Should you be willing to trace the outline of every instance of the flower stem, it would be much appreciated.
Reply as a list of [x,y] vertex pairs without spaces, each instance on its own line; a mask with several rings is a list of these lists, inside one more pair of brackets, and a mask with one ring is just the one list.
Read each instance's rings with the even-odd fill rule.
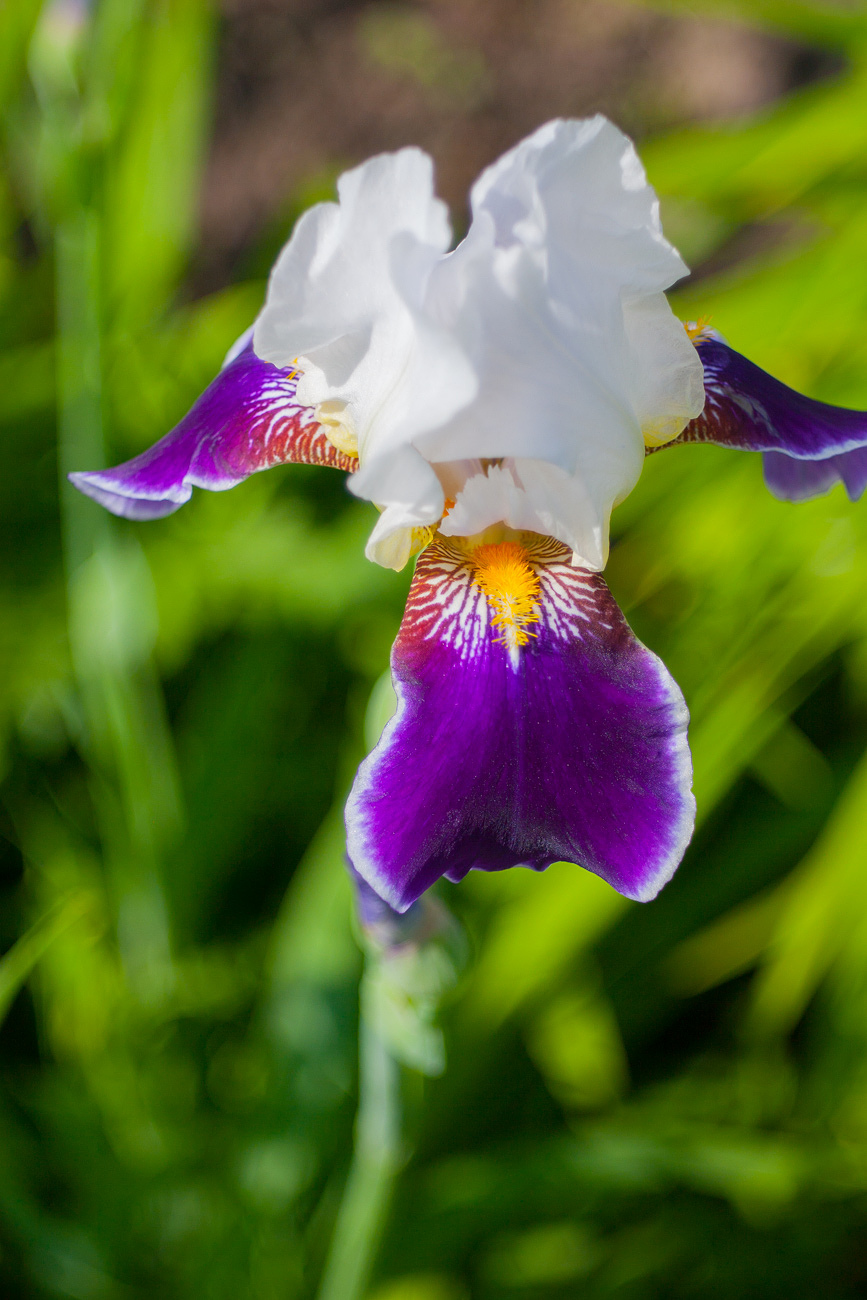
[[363,1297],[386,1216],[400,1151],[400,1082],[399,1067],[368,1014],[369,978],[367,974],[361,984],[359,1042],[359,1097],[355,1128],[354,1151],[317,1300],[359,1300]]

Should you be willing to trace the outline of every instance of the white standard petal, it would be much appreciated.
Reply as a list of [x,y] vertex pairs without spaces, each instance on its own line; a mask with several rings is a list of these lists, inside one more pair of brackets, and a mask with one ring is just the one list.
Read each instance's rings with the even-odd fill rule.
[[496,224],[498,245],[505,247],[515,238],[529,249],[545,249],[546,279],[555,312],[568,330],[592,334],[592,309],[603,322],[613,292],[619,292],[623,313],[622,326],[606,336],[606,372],[617,385],[624,381],[632,408],[643,430],[657,443],[675,436],[704,405],[703,369],[695,350],[663,293],[689,270],[662,232],[658,199],[630,140],[600,114],[590,120],[549,122],[483,173],[472,190],[473,209],[489,211]]
[[[607,518],[638,478],[646,438],[656,444],[676,435],[701,409],[704,399],[701,363],[687,335],[670,310],[663,291],[687,270],[661,231],[657,201],[630,141],[601,116],[585,122],[555,122],[547,125],[483,173],[473,190],[473,222],[465,243],[436,266],[428,285],[427,310],[459,339],[479,377],[479,394],[447,423],[416,438],[416,445],[432,462],[470,456],[542,461],[581,481],[593,521],[562,520],[557,536],[605,532],[599,554],[607,550]],[[568,495],[577,509],[578,495],[570,488]]]
[[366,553],[379,562],[398,568],[416,546],[418,530],[437,526],[445,508],[446,465],[486,461],[497,465],[456,475],[467,482],[442,526],[449,533],[482,531],[497,508],[504,524],[546,532],[568,543],[588,567],[600,568],[607,555],[610,509],[635,486],[646,445],[667,441],[701,410],[704,398],[702,368],[696,352],[663,294],[687,269],[661,232],[657,200],[630,141],[604,118],[550,122],[482,173],[472,192],[473,219],[466,239],[451,254],[445,208],[434,198],[431,161],[417,149],[379,157],[340,178],[338,204],[321,205],[302,218],[273,271],[267,302],[254,334],[256,353],[281,365],[299,363],[299,394],[360,456],[350,490],[379,504],[382,512]]
[[[328,422],[345,426],[345,436],[355,436],[362,464],[411,441],[415,432],[443,422],[475,392],[475,377],[449,335],[418,320],[428,277],[449,244],[451,233],[445,204],[434,197],[432,162],[422,151],[412,148],[374,158],[338,179],[339,204],[321,203],[303,215],[272,271],[266,303],[255,327],[254,346],[258,355],[282,367],[297,363],[302,372],[298,398],[311,407],[327,403]],[[362,495],[371,495],[360,482],[356,486]]]
[[697,352],[680,321],[673,314],[664,295],[660,293],[627,299],[624,303],[624,322],[633,360],[631,375],[632,402],[640,422],[645,443],[650,446],[660,446],[677,436],[689,421],[702,412],[705,400],[703,369]]

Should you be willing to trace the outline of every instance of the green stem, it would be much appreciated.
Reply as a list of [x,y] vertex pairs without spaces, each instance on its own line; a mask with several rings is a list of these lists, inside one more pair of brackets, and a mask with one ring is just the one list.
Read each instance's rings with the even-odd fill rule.
[[362,982],[359,1039],[359,1096],[353,1156],[317,1300],[362,1300],[386,1217],[400,1152],[400,1084],[399,1067],[366,1012],[368,986],[366,977]]

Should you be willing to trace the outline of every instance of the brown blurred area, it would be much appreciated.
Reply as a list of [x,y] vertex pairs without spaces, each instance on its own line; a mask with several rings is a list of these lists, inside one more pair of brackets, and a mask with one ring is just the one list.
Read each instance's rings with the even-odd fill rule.
[[198,290],[215,289],[238,273],[250,248],[265,240],[282,241],[300,206],[327,193],[336,173],[376,152],[415,143],[429,151],[436,161],[438,190],[461,225],[470,184],[483,166],[548,118],[604,112],[635,137],[688,122],[737,117],[754,112],[796,86],[824,75],[828,57],[783,38],[735,22],[669,13],[613,0],[429,0],[420,4],[366,3],[359,0],[222,0],[214,131],[202,198],[200,255],[196,278]]

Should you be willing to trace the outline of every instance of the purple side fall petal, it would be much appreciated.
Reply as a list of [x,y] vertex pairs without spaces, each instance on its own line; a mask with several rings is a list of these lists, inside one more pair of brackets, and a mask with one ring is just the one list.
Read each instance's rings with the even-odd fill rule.
[[777,452],[765,452],[763,456],[764,477],[769,490],[779,499],[800,503],[828,491],[838,482],[843,482],[850,500],[857,501],[867,486],[867,446],[821,460],[802,460]]
[[287,462],[322,464],[349,471],[358,463],[335,447],[325,435],[310,408],[300,405],[295,398],[296,376],[256,357],[250,344],[228,362],[178,425],[146,452],[110,470],[72,473],[70,479],[77,488],[119,516],[143,520],[170,514],[191,498],[193,486],[216,490],[230,489],[254,472]]
[[777,380],[715,337],[699,339],[696,346],[704,367],[706,402],[703,412],[686,426],[675,442],[708,442],[743,450],[780,453],[800,460],[823,460],[867,446],[867,413],[833,406],[804,396]]
[[391,660],[399,705],[378,746],[361,765],[347,805],[347,846],[354,867],[391,907],[403,912],[441,875],[458,881],[471,869],[498,870],[521,864],[540,870],[559,860],[573,861],[602,876],[627,897],[650,900],[673,874],[691,837],[694,819],[690,758],[686,738],[688,715],[682,695],[660,660],[635,638],[600,575],[571,566],[569,552],[558,543],[540,538],[530,549],[531,564],[540,581],[539,618],[528,644],[512,652],[496,638],[486,598],[475,580],[473,564],[459,544],[441,541],[421,555]]

